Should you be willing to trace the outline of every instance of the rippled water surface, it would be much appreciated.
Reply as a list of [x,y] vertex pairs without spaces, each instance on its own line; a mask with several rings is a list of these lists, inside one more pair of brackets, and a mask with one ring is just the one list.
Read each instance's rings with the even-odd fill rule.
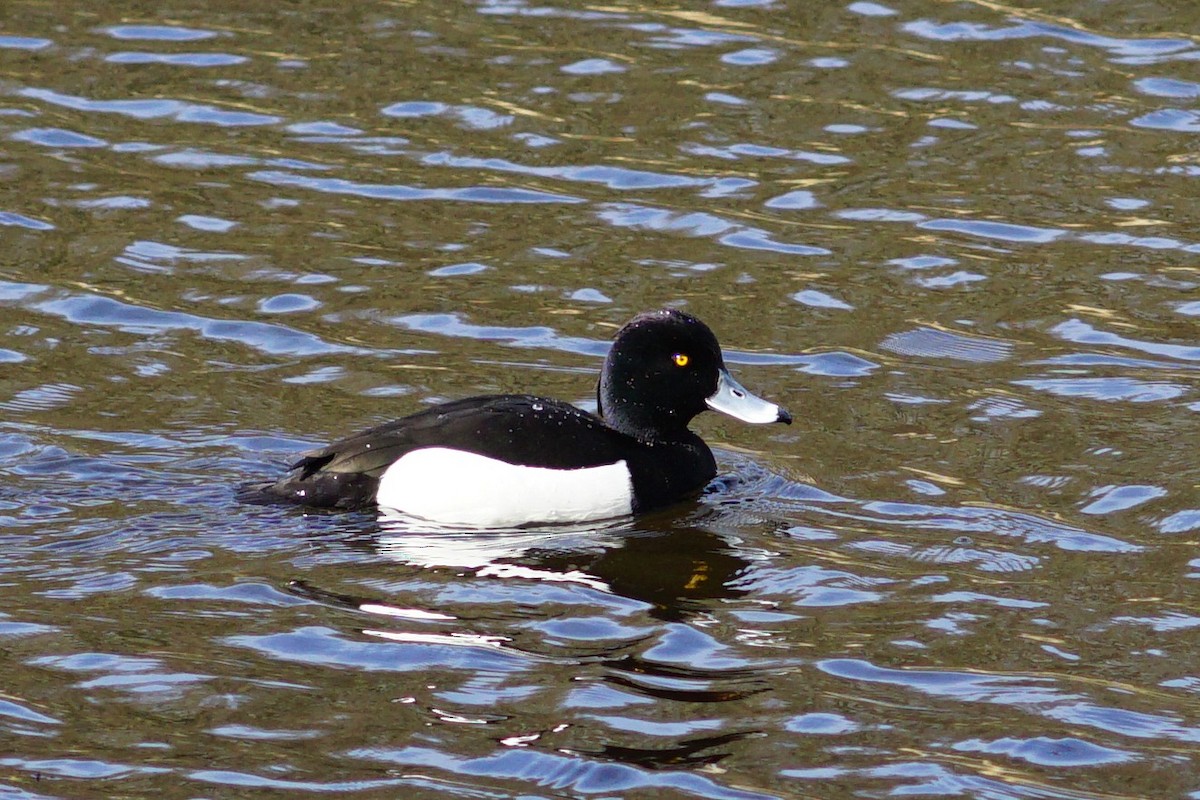
[[[946,796],[981,798],[1200,797],[1200,473],[1196,458],[1200,417],[1200,14],[1186,2],[1048,2],[1035,11],[993,2],[458,2],[81,4],[8,0],[0,31],[0,797],[735,798]],[[722,474],[702,499],[644,518],[569,530],[425,535],[367,514],[318,514],[238,504],[236,486],[275,475],[298,450],[436,401],[495,391],[534,391],[587,405],[611,333],[636,311],[669,304],[691,310],[716,329],[742,382],[792,409],[798,424],[764,429],[706,415],[696,425],[716,449]]]

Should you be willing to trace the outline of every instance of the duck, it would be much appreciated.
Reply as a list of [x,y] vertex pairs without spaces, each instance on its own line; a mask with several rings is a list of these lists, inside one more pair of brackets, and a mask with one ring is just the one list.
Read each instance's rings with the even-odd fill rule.
[[628,516],[675,504],[699,494],[717,475],[717,463],[708,445],[688,426],[698,414],[710,409],[751,424],[793,422],[785,408],[749,393],[728,371],[715,333],[697,317],[676,308],[640,313],[619,329],[599,373],[596,414],[562,401],[526,394],[483,395],[447,402],[363,431],[301,455],[277,481],[255,487],[256,499],[324,509],[371,509],[442,525],[501,528],[562,523],[583,523]]

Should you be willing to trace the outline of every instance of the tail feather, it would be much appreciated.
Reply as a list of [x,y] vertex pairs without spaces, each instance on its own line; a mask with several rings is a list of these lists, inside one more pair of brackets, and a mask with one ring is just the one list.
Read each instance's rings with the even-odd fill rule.
[[374,506],[378,480],[362,473],[343,473],[320,472],[308,476],[290,475],[273,482],[244,484],[237,490],[238,501],[256,505],[294,504],[317,508],[360,509]]

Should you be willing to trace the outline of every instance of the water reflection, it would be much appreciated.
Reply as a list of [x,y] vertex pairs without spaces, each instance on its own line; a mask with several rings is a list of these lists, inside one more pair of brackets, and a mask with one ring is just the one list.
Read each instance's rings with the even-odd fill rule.
[[459,567],[468,569],[477,576],[577,583],[647,604],[649,613],[662,620],[679,620],[708,606],[706,601],[721,600],[743,594],[733,583],[749,563],[729,539],[688,522],[679,511],[631,521],[622,520],[603,527],[516,530],[494,532],[432,530],[410,520],[383,519],[378,551],[387,558],[420,567]]

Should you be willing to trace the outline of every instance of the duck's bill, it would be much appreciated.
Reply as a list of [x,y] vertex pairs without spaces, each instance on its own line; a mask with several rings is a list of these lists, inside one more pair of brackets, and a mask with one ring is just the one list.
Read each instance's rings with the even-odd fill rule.
[[755,424],[781,422],[789,425],[792,421],[790,414],[780,406],[762,399],[752,394],[737,382],[726,369],[722,368],[719,373],[716,391],[705,400],[709,408],[746,422]]

